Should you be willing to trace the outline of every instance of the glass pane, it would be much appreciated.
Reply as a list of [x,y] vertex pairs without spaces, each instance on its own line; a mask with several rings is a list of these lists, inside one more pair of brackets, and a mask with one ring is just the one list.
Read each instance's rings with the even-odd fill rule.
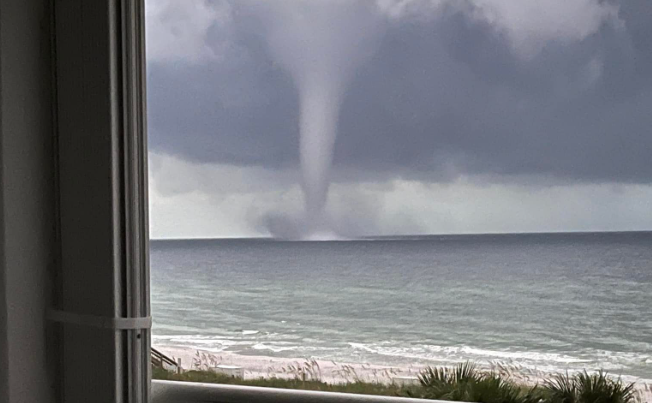
[[643,392],[652,379],[652,303],[648,300],[652,282],[652,41],[652,9],[646,1],[621,1],[377,0],[225,0],[217,1],[151,0],[147,2],[150,171],[153,346],[189,370],[193,367],[271,386],[270,378],[310,380],[340,385],[356,381],[369,382],[358,393],[382,384],[383,393],[445,397],[418,382],[424,368],[472,363],[482,375],[494,371],[517,385],[541,384],[556,374],[606,371]]

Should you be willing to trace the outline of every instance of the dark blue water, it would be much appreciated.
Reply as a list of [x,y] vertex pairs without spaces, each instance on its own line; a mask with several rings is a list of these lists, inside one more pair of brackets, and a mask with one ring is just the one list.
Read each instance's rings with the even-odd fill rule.
[[281,242],[270,240],[192,240],[152,241],[151,252],[152,308],[154,319],[154,344],[183,346],[244,354],[303,358],[312,357],[342,361],[387,364],[447,364],[469,359],[484,362],[500,360],[546,371],[573,369],[606,369],[611,372],[652,379],[652,232],[630,233],[534,234],[406,237],[340,242]]

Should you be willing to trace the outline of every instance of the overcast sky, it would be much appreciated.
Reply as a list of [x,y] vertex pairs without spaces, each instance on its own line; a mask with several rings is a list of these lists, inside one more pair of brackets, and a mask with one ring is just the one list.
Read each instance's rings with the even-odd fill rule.
[[[349,82],[341,106],[328,207],[329,214],[350,232],[360,235],[383,234],[622,230],[652,230],[652,1],[644,0],[225,0],[147,0],[148,105],[149,117],[151,231],[152,238],[258,236],[269,235],[263,221],[271,214],[295,214],[302,209],[299,166],[299,97],[291,72],[270,52],[270,27],[285,26],[295,9],[300,17],[320,19],[325,24],[303,24],[303,29],[321,29],[319,35],[350,38],[346,24],[331,24],[311,2],[328,2],[330,8],[346,3],[363,2],[357,13],[372,12],[378,17],[377,39]],[[367,15],[351,16],[364,22]]]

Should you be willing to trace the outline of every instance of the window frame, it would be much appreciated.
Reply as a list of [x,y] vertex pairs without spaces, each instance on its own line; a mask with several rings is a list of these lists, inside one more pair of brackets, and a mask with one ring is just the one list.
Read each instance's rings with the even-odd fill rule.
[[58,259],[53,306],[49,318],[55,328],[58,400],[68,402],[148,402],[150,398],[150,330],[148,241],[147,163],[145,84],[144,0],[67,0],[54,2],[52,13],[53,75],[55,98],[55,167],[58,214]]

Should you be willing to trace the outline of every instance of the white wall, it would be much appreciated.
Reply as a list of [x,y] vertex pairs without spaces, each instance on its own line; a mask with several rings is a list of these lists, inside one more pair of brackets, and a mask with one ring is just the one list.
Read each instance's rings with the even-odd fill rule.
[[47,357],[48,351],[44,313],[50,297],[48,273],[54,268],[55,256],[54,208],[53,137],[51,113],[50,69],[49,0],[1,0],[0,5],[0,175],[2,186],[0,190],[0,402],[54,402],[54,387],[52,366]]

